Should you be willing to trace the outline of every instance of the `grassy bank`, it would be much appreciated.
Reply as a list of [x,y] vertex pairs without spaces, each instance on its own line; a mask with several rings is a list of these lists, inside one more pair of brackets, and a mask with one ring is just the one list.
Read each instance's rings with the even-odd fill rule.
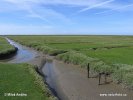
[[106,63],[99,59],[89,57],[81,53],[76,52],[72,51],[62,54],[57,55],[56,58],[63,61],[67,63],[70,63],[80,65],[85,68],[86,68],[89,62],[90,67],[90,70],[92,74],[91,76],[93,77],[92,75],[96,76],[100,73],[106,73],[111,74],[111,76],[114,82],[115,82],[122,85],[122,86],[127,88],[129,89],[133,89],[133,65],[121,64],[116,64]]
[[[47,87],[44,83],[43,80],[37,73],[33,67],[33,66],[26,64],[10,64],[0,63],[0,99],[3,100],[34,100],[53,100],[49,91]],[[7,94],[4,93],[10,93],[15,94],[13,93],[17,94],[17,93],[21,94],[22,93],[27,95],[25,96],[3,96]]]
[[17,50],[17,48],[16,48],[8,43],[8,42],[5,38],[1,37],[0,38],[0,59],[1,59],[10,55],[11,54],[16,52]]
[[53,54],[49,52],[54,52],[56,56],[57,54],[56,58],[64,61],[64,62],[76,64],[81,65],[81,66],[86,68],[88,63],[90,63],[91,70],[97,73],[105,72],[106,73],[110,73],[115,82],[116,81],[118,82],[116,83],[121,83],[130,88],[133,88],[133,75],[132,77],[133,72],[129,70],[132,70],[132,66],[133,62],[132,63],[133,57],[132,58],[133,42],[133,37],[131,36],[9,36],[16,41],[20,42],[20,43],[34,48],[48,54]]

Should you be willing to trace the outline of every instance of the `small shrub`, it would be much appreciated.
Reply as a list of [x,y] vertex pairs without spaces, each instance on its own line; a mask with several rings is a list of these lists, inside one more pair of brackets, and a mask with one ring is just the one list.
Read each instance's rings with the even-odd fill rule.
[[106,73],[112,73],[113,71],[113,70],[112,66],[107,65],[107,64],[102,61],[99,61],[92,63],[91,67],[92,65],[91,69],[96,72],[99,73],[103,73],[101,72]]
[[118,64],[116,65],[118,69],[114,71],[113,75],[112,76],[115,82],[116,81],[117,83],[121,83],[127,86],[128,87],[133,88],[133,66],[131,65],[122,64]]
[[83,67],[87,67],[87,64],[90,62],[97,60],[98,59],[91,58],[86,56],[86,55],[79,53],[78,53],[74,51],[69,51],[69,52],[57,55],[57,57],[56,58],[60,60],[63,60],[65,62],[72,63],[77,65],[81,65]]
[[123,78],[123,82],[127,88],[128,87],[129,89],[133,89],[133,73],[126,73]]

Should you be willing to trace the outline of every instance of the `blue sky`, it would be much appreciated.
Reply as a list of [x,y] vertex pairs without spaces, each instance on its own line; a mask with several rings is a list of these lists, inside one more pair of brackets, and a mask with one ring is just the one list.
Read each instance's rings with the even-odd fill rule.
[[96,34],[98,35],[102,34],[109,35],[133,35],[133,0],[0,0],[0,34],[89,34],[93,35]]

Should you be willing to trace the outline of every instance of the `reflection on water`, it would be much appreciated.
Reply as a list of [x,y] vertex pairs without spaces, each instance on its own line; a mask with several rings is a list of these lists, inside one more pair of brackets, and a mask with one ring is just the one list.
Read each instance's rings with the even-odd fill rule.
[[56,82],[55,84],[56,80],[55,82],[56,77],[55,74],[53,67],[53,61],[49,60],[47,60],[46,63],[42,69],[43,74],[45,74],[45,79],[47,83],[48,83],[51,88],[55,89],[56,87]]
[[58,78],[57,73],[58,72],[56,68],[56,66],[54,60],[48,59],[47,59],[45,64],[42,68],[41,70],[44,76],[45,76],[44,79],[48,85],[53,94],[59,99],[57,100],[68,100],[67,96],[66,96],[62,90],[62,89],[59,84],[58,82]]

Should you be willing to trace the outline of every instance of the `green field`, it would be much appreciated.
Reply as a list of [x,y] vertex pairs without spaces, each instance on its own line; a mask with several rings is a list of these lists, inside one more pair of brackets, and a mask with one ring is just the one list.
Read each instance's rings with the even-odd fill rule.
[[[133,52],[132,53],[133,47],[133,37],[131,36],[14,36],[10,38],[20,42],[21,43],[26,45],[29,46],[36,48],[43,51],[43,49],[46,49],[46,47],[51,49],[60,50],[68,50],[66,51],[74,50],[82,53],[90,57],[98,58],[107,62],[112,63],[133,64],[133,56],[132,58]],[[97,50],[93,50],[93,48],[97,48]]]
[[117,48],[107,49],[109,50],[105,49],[100,49],[95,51],[91,50],[89,51],[85,50],[81,50],[81,52],[88,56],[99,58],[104,61],[108,63],[112,63],[112,64],[116,63],[127,64],[133,64],[133,55],[132,57],[133,53],[132,50],[133,52],[133,47],[126,47],[124,48]]
[[8,43],[6,39],[2,37],[0,37],[0,56],[2,54],[6,54],[11,52],[14,51],[15,51],[15,47],[14,47]]
[[[43,82],[40,76],[38,76],[38,75],[34,69],[33,66],[26,64],[10,64],[0,63],[0,100],[49,100],[47,95],[46,95],[48,91],[47,92],[47,88],[43,87]],[[5,96],[4,97],[5,93],[10,93],[14,94],[13,93],[17,94],[17,93],[21,94],[22,93],[28,95],[26,96]]]
[[10,36],[8,37],[18,42],[27,46],[35,48],[37,50],[44,52],[44,53],[56,56],[57,59],[62,60],[65,62],[70,63],[81,65],[83,67],[87,67],[87,64],[90,63],[91,65],[91,69],[95,72],[99,73],[101,72],[112,73],[111,75],[114,80],[127,86],[133,89],[133,65],[132,67],[133,61],[133,36]]

